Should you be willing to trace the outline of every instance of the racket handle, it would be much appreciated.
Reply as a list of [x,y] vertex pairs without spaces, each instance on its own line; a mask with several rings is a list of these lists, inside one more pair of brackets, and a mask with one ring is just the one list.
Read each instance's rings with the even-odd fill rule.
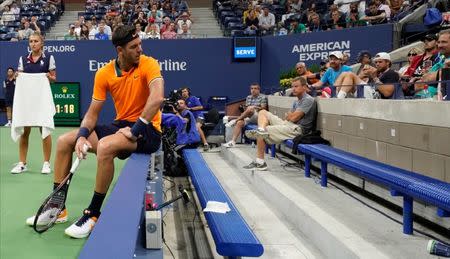
[[[77,156],[74,162],[71,167],[70,171],[71,173],[75,172],[75,171],[78,167],[80,163],[81,159],[80,160]],[[86,153],[88,151],[89,147],[85,144],[83,146],[83,153]]]

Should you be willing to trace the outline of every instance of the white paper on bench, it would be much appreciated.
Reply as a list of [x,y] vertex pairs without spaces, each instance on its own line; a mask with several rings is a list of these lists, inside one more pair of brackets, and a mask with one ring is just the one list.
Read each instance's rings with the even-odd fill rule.
[[230,208],[227,202],[223,203],[225,202],[212,201],[208,201],[206,206],[203,210],[203,212],[207,212],[226,213],[232,210]]

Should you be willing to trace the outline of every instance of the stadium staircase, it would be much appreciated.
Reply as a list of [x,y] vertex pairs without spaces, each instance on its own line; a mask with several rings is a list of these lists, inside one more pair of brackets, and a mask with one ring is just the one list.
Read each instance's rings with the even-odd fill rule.
[[69,25],[74,23],[78,18],[78,12],[82,12],[84,10],[76,10],[68,11],[66,10],[62,16],[61,15],[60,20],[55,23],[55,24],[46,35],[46,39],[49,40],[62,40],[64,39],[64,35],[67,34],[67,33],[69,29]]
[[[256,150],[248,145],[238,145],[237,148],[228,149],[220,148],[220,152],[212,152],[202,153],[205,161],[250,227],[264,246],[263,258],[434,258],[425,250],[429,238],[419,234],[409,236],[401,234],[402,225],[391,220],[387,216],[394,218],[401,222],[402,216],[363,196],[335,183],[326,188],[320,187],[320,179],[316,176],[312,178],[305,178],[303,170],[293,166],[294,161],[286,158],[266,158],[270,171],[243,171],[242,166],[250,163],[255,155]],[[415,223],[415,228],[424,230],[423,226]],[[425,232],[436,234],[426,228]]]
[[191,13],[192,11],[192,16],[194,23],[193,23],[191,31],[195,38],[220,38],[224,36],[218,24],[216,19],[213,14],[211,7],[190,7]]

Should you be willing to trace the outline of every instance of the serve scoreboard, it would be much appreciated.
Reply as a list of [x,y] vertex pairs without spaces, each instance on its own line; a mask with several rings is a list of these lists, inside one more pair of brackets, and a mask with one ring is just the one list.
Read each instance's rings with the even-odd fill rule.
[[51,88],[56,111],[54,118],[55,126],[80,126],[80,84],[77,82],[57,82],[51,84]]

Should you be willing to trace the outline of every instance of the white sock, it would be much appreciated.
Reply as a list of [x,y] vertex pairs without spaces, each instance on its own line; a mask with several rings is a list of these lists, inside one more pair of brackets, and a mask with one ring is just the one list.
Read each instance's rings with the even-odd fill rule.
[[265,129],[261,127],[258,127],[258,130],[261,131],[265,131]]
[[235,144],[237,143],[233,140],[231,140],[230,143],[234,145]]
[[264,159],[256,158],[256,163],[261,165],[262,164],[266,163],[265,162],[265,160]]
[[346,98],[347,93],[342,91],[340,91],[337,96],[338,99],[342,99]]

